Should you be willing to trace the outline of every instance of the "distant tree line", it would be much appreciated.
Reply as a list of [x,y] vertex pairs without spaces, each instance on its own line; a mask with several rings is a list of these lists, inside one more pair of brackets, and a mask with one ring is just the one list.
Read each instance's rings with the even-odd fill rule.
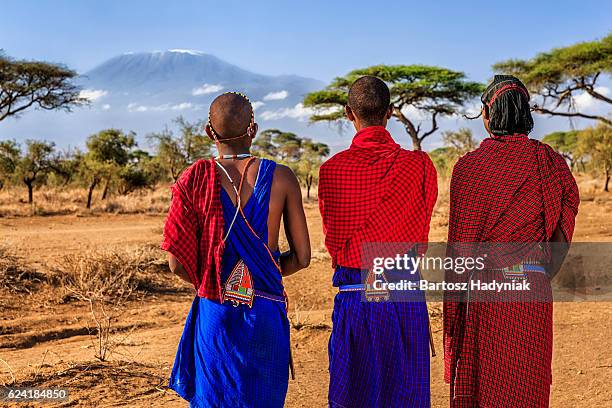
[[603,122],[598,125],[579,130],[574,130],[562,132],[554,132],[544,137],[543,141],[548,144],[563,155],[573,171],[589,171],[602,176],[604,181],[604,191],[608,192],[612,169],[612,127]]
[[[176,181],[184,169],[199,159],[211,157],[214,153],[214,144],[204,133],[204,122],[190,122],[179,116],[173,123],[178,128],[175,132],[167,127],[161,131],[146,136],[152,150],[148,151],[140,149],[135,139],[136,133],[114,129],[105,129],[87,138],[84,150],[59,151],[51,141],[27,140],[22,146],[14,140],[0,141],[0,189],[9,185],[27,187],[29,204],[33,204],[35,188],[45,185],[60,187],[74,186],[88,189],[86,207],[91,208],[95,189],[101,189],[101,200],[106,200],[110,194],[125,195],[137,190],[153,188],[160,183]],[[308,197],[312,187],[317,183],[319,167],[329,152],[328,146],[297,135],[293,133],[271,129],[263,131],[256,139],[253,148],[255,154],[274,159],[291,167],[307,190]]]
[[[33,204],[35,188],[42,185],[68,186],[77,185],[87,188],[87,208],[91,208],[94,190],[102,188],[102,201],[111,193],[126,194],[139,189],[151,188],[158,183],[175,181],[186,167],[199,158],[211,157],[215,145],[203,133],[203,122],[192,122],[180,117],[175,120],[177,131],[167,129],[146,136],[152,148],[150,152],[138,148],[134,133],[115,129],[106,129],[88,137],[85,150],[58,151],[52,142],[28,140],[22,145],[13,140],[0,140],[0,189],[10,184],[26,186],[28,193],[28,202]],[[612,162],[612,123],[609,116],[582,112],[574,101],[578,93],[585,93],[600,102],[612,105],[612,100],[598,85],[601,77],[612,73],[612,34],[600,40],[581,43],[539,54],[529,60],[508,60],[493,65],[495,71],[517,75],[542,102],[533,109],[540,114],[596,120],[599,124],[580,131],[554,132],[543,139],[562,154],[574,171],[597,171],[605,177],[604,188],[608,192]],[[349,85],[361,75],[376,75],[389,84],[394,117],[403,125],[416,150],[420,150],[424,140],[439,130],[439,118],[463,113],[468,103],[482,92],[485,85],[467,80],[464,73],[440,67],[420,65],[379,65],[350,71],[346,76],[336,78],[325,89],[305,95],[304,105],[315,109],[310,121],[343,121]],[[29,109],[56,110],[69,110],[89,103],[80,95],[80,88],[73,82],[78,73],[62,65],[36,61],[13,60],[0,51],[0,121],[17,116]],[[318,169],[330,152],[327,145],[276,129],[262,131],[252,147],[258,155],[276,159],[292,168],[310,196],[311,188],[317,183]],[[430,153],[441,174],[449,174],[457,158],[476,147],[477,143],[468,128],[443,133],[444,146]]]
[[[548,144],[564,157],[573,172],[589,172],[603,179],[604,191],[608,192],[610,180],[612,176],[612,127],[604,123],[580,130],[559,131],[548,134],[543,138],[543,142]],[[462,128],[456,131],[447,131],[443,133],[443,147],[436,148],[429,153],[440,175],[445,178],[450,176],[455,163],[460,157],[476,148],[479,142],[474,138],[470,129]]]
[[318,177],[319,169],[325,158],[329,155],[330,150],[327,144],[316,142],[309,138],[302,138],[294,133],[286,132],[276,129],[269,129],[264,131],[254,140],[253,152],[260,156],[273,159],[290,167],[294,172],[307,191],[307,198],[310,198],[311,192],[311,188],[318,183]]

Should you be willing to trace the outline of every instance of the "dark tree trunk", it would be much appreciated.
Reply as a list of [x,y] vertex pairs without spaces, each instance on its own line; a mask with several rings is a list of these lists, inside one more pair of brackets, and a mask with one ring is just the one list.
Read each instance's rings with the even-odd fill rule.
[[403,115],[400,108],[396,107],[394,109],[394,115],[404,126],[406,131],[409,135],[412,141],[413,147],[414,150],[418,151],[422,150],[421,143],[422,140],[419,137],[418,130],[414,125],[407,117]]
[[110,180],[107,179],[105,185],[101,199],[104,200],[106,200],[108,193]]
[[605,171],[605,181],[604,190],[605,192],[609,192],[609,184],[611,176],[610,175],[610,168],[606,168]]
[[307,177],[306,181],[307,191],[307,196],[308,200],[310,198],[310,194],[312,183],[312,177],[310,176],[311,177]]
[[33,203],[33,180],[28,179],[24,179],[24,183],[25,183],[28,189],[28,203],[31,204]]
[[91,205],[93,192],[98,183],[98,180],[94,179],[90,185],[88,193],[86,208],[89,209],[91,208]]

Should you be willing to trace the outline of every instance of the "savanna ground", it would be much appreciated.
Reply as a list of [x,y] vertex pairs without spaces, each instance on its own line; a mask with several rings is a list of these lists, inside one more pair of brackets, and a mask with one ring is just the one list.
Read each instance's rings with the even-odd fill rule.
[[[115,197],[94,206],[93,211],[84,211],[84,192],[41,191],[36,193],[37,206],[32,208],[20,202],[25,191],[0,192],[0,384],[43,387],[67,387],[71,398],[55,406],[187,406],[182,400],[165,388],[185,319],[194,293],[169,273],[162,253],[158,249],[169,192],[165,189],[126,197]],[[612,407],[612,303],[596,302],[555,303],[555,339],[551,403],[553,407]],[[313,249],[313,261],[308,269],[286,279],[292,327],[292,344],[297,374],[296,381],[290,381],[286,406],[291,407],[325,407],[327,387],[327,343],[331,331],[330,316],[335,292],[331,286],[332,269],[323,245],[321,224],[315,201],[306,201],[306,207]],[[581,177],[582,200],[575,236],[576,241],[612,241],[612,194],[597,193],[597,182]],[[443,383],[443,362],[441,354],[441,304],[429,303],[438,356],[432,359],[432,407],[448,407],[448,386]],[[441,185],[441,193],[432,222],[431,241],[444,241],[447,226],[448,196],[445,185]],[[110,301],[101,304],[94,299],[101,293]],[[106,350],[105,362],[95,357]]]

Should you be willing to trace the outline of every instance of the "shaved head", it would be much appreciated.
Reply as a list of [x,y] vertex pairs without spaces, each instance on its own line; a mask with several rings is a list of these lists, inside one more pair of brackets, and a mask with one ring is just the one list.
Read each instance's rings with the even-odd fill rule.
[[377,124],[383,121],[388,111],[390,104],[390,92],[388,86],[380,79],[374,76],[363,76],[355,81],[350,87],[348,95],[348,104],[355,116],[365,123],[370,124]]
[[253,110],[249,101],[246,97],[236,93],[226,93],[215,98],[210,107],[209,118],[209,123],[220,142],[225,139],[236,138],[245,134],[250,127],[253,116]]

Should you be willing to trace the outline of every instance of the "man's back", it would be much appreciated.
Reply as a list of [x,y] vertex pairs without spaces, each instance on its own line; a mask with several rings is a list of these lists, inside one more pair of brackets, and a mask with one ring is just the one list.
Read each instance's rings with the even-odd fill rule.
[[[479,148],[461,158],[455,166],[451,183],[449,231],[449,242],[473,242],[486,241],[509,242],[536,242],[549,240],[551,231],[547,231],[547,217],[552,227],[556,226],[559,215],[558,210],[566,200],[577,203],[578,197],[575,181],[563,157],[541,142],[522,136],[511,139],[507,137],[502,141],[491,138],[485,140]],[[571,231],[565,231],[569,236]]]
[[[276,164],[274,171],[270,194],[268,220],[268,246],[273,250],[277,250],[280,230],[280,224],[284,214],[288,227],[294,230],[301,225],[291,228],[292,225],[298,225],[301,217],[301,192],[299,184],[293,172],[287,166]],[[222,164],[238,188],[240,178],[240,172],[245,171],[245,179],[241,194],[241,202],[243,206],[250,200],[260,174],[261,159],[254,159],[247,169],[243,169],[244,163],[233,161],[222,161]],[[222,188],[227,192],[234,205],[236,205],[236,195],[233,187],[229,179],[223,176],[223,171],[217,168],[217,173],[221,181]],[[298,241],[294,245],[302,249],[306,243],[302,242],[304,234],[293,234]]]
[[367,131],[358,132],[350,148],[335,155],[322,166],[319,179],[319,203],[326,235],[325,242],[335,264],[357,268],[361,267],[361,245],[365,242],[421,242],[427,240],[430,216],[437,196],[437,182],[435,168],[425,152],[405,150],[395,143],[387,131],[381,127],[370,127]]

